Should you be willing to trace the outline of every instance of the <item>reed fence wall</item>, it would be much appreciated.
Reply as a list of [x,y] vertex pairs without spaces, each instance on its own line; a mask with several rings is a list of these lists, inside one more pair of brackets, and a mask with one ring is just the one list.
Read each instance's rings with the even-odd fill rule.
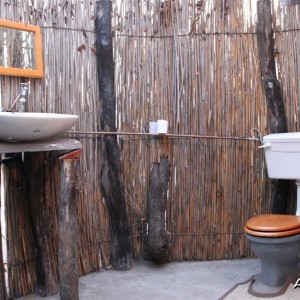
[[[151,164],[165,154],[169,157],[171,169],[166,216],[166,227],[171,237],[170,261],[231,259],[254,256],[243,234],[243,225],[250,216],[270,211],[270,182],[267,177],[262,150],[257,149],[260,143],[251,139],[251,129],[258,128],[262,135],[268,134],[267,111],[260,73],[255,17],[256,6],[251,1],[197,0],[177,0],[121,1],[113,0],[113,25],[115,72],[115,88],[117,103],[117,127],[119,132],[134,133],[147,133],[150,120],[165,119],[169,121],[169,132],[173,136],[120,135],[119,139],[131,230],[134,259],[144,258],[144,239],[147,232],[146,203]],[[38,25],[42,27],[43,53],[45,75],[43,79],[31,79],[28,111],[80,114],[80,119],[74,130],[82,132],[99,132],[100,109],[97,82],[94,23],[95,15],[95,1],[20,1],[0,1],[0,18]],[[110,248],[109,217],[100,189],[99,168],[100,134],[71,134],[80,141],[84,148],[80,163],[80,190],[77,208],[80,240],[80,257],[78,263],[82,274],[109,268]],[[2,168],[9,176],[2,176],[5,191],[8,256],[7,266],[11,296],[24,295],[33,290],[37,275],[33,266],[34,248],[25,197],[14,184],[15,177],[19,175],[17,170]],[[280,7],[274,0],[273,5],[278,71],[282,86],[289,131],[299,131],[300,44],[299,19],[299,5]],[[57,253],[56,228],[56,201],[57,187],[54,174],[48,184],[46,201],[52,212],[54,221],[52,239],[53,249],[49,249],[49,259],[56,260]],[[22,78],[0,76],[1,99],[3,107],[8,107],[16,97]],[[45,164],[52,164],[45,158]]]

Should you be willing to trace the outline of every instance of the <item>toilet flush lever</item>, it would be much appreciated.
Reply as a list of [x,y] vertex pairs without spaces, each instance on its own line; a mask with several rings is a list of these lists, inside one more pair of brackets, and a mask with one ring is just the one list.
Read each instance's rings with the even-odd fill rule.
[[266,143],[262,144],[264,145],[257,147],[261,149],[262,148],[266,149],[271,148],[272,144],[271,146],[271,143]]

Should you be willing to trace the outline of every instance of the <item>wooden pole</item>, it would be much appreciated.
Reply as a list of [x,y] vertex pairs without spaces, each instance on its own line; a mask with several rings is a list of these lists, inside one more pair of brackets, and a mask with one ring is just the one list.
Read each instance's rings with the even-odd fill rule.
[[167,193],[170,174],[170,169],[168,157],[164,155],[161,158],[160,163],[155,163],[153,164],[150,176],[150,187],[148,196],[147,207],[148,236],[147,250],[149,259],[155,262],[160,264],[166,262],[168,258],[170,245],[167,234],[165,226],[166,219],[165,217],[167,197]]
[[[110,214],[112,241],[112,253],[111,262],[113,267],[117,270],[126,270],[132,267],[131,241],[130,236],[130,230],[126,208],[125,189],[121,174],[120,157],[120,153],[116,135],[107,135],[102,138],[101,145],[101,185],[103,194]],[[116,121],[115,117],[116,109],[116,105],[114,87],[114,67],[112,41],[111,19],[112,13],[112,5],[111,0],[98,0],[96,7],[96,49],[101,109],[101,130],[116,132]]]
[[[281,86],[276,74],[276,66],[274,46],[274,35],[272,23],[272,16],[270,0],[259,0],[257,4],[258,26],[258,42],[260,59],[261,73],[263,86],[265,91],[269,115],[268,118],[270,130],[271,133],[283,133],[288,131],[281,89]],[[272,212],[285,214],[287,211],[287,199],[289,192],[289,181],[285,180],[272,180]]]
[[78,258],[78,247],[79,243],[78,238],[77,213],[77,208],[76,204],[78,189],[77,171],[78,161],[82,150],[76,150],[72,152],[59,157],[59,188],[58,211],[58,269],[59,277],[60,299],[65,300],[79,300],[78,277],[79,276],[77,264]]
[[53,238],[54,228],[53,224],[54,224],[53,216],[55,212],[55,203],[53,203],[53,196],[47,188],[51,185],[50,183],[55,172],[55,165],[49,161],[49,152],[30,152],[25,154],[24,167],[21,163],[20,168],[23,172],[26,180],[26,187],[28,203],[29,218],[32,230],[34,247],[35,249],[35,266],[37,277],[37,285],[34,291],[41,296],[50,296],[55,295],[58,291],[58,285],[56,263],[54,255],[55,244]]

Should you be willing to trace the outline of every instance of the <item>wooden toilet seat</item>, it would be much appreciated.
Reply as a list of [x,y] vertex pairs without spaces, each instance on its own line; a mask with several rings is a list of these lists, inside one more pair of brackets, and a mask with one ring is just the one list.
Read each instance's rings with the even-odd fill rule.
[[266,215],[261,215],[250,218],[247,222],[244,228],[244,231],[249,234],[256,236],[267,237],[285,237],[295,235],[300,233],[300,216],[289,215],[271,214],[264,214]]

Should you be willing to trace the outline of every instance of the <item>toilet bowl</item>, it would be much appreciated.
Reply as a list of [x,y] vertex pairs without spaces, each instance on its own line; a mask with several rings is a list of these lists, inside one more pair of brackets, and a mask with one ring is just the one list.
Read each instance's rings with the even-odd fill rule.
[[258,282],[269,287],[280,287],[290,278],[297,277],[300,248],[300,132],[294,132],[292,133],[286,133],[272,134],[268,135],[263,138],[263,144],[260,148],[264,149],[268,175],[271,178],[296,180],[297,190],[297,196],[296,215],[265,214],[253,217],[248,220],[244,227],[245,236],[249,241],[255,253],[261,262],[261,272],[257,278]]
[[296,278],[298,270],[298,260],[300,249],[300,217],[291,215],[265,214],[267,215],[262,215],[256,216],[248,220],[244,228],[245,235],[249,240],[254,251],[261,262],[261,272],[257,279],[259,282],[267,286],[274,287],[279,287],[283,285],[288,278]]

